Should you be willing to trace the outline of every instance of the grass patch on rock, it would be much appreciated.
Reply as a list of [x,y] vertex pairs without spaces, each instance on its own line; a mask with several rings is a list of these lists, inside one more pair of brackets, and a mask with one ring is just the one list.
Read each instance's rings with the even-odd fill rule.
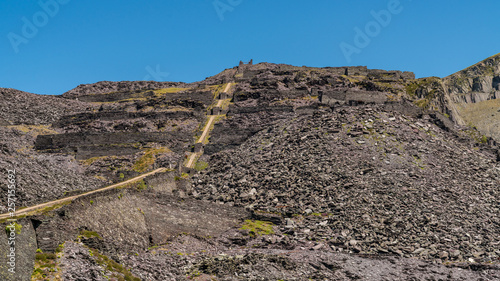
[[250,235],[253,236],[267,235],[274,234],[273,225],[273,223],[265,221],[253,220],[245,220],[244,224],[242,225],[241,230],[248,230]]
[[177,93],[178,92],[184,91],[190,89],[188,88],[177,88],[173,87],[175,88],[165,88],[152,91],[157,94]]
[[162,147],[164,148],[151,148],[144,151],[144,155],[139,158],[134,164],[133,166],[133,170],[137,172],[142,173],[146,172],[154,163],[158,154],[168,153],[171,152],[168,148]]
[[[18,224],[17,222],[13,222],[13,224],[8,224],[5,229],[8,237],[9,235],[10,237],[11,232],[15,232],[17,235],[21,234],[22,225]],[[14,227],[11,226],[13,225]]]
[[61,272],[59,268],[57,262],[57,253],[44,253],[38,250],[35,256],[35,261],[34,268],[32,273],[31,280],[62,280],[61,276]]
[[201,161],[197,161],[194,167],[195,170],[199,171],[203,170],[207,168],[209,164],[207,162],[203,161],[199,160]]
[[29,125],[24,124],[20,125],[16,125],[8,126],[10,128],[15,129],[23,133],[28,134],[28,133],[35,137],[39,135],[58,134],[58,132],[54,130],[51,129],[49,125]]
[[100,239],[102,239],[100,235],[97,232],[93,231],[82,230],[80,233],[81,238],[82,237],[89,238],[95,238],[93,237]]
[[136,277],[131,273],[129,269],[118,263],[112,259],[102,254],[97,250],[93,249],[89,249],[92,257],[93,255],[96,259],[96,262],[104,268],[107,272],[104,274],[110,278],[116,278],[112,280],[127,281],[140,281],[141,279]]

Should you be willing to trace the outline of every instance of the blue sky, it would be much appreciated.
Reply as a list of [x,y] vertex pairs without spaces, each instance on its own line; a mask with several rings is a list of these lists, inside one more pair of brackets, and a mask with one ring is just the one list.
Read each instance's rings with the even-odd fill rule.
[[498,35],[500,2],[495,0],[477,2],[461,0],[449,1],[374,0],[352,1],[328,0],[305,1],[291,0],[153,0],[143,1],[113,0],[98,1],[54,0],[2,0],[0,5],[0,86],[41,94],[60,94],[79,85],[101,81],[146,80],[193,82],[200,80],[245,61],[283,63],[301,66],[329,66],[366,65],[371,68],[406,70],[415,72],[417,77],[446,76],[500,52],[500,39]]

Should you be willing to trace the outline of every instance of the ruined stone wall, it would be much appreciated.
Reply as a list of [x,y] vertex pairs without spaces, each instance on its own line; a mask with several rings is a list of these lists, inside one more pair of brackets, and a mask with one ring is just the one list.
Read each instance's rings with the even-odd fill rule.
[[367,76],[377,80],[389,82],[397,81],[401,79],[409,80],[410,79],[415,79],[415,74],[412,72],[404,72],[396,70],[386,71],[387,70],[371,69],[369,70],[368,71]]
[[85,123],[89,123],[95,120],[108,121],[123,120],[127,120],[141,118],[145,118],[149,120],[161,120],[174,119],[197,118],[201,117],[201,113],[194,111],[178,111],[156,112],[137,112],[115,111],[103,111],[105,112],[87,113],[81,113],[73,115],[65,116],[53,124],[54,127],[63,128],[74,124]]
[[[107,93],[101,94],[83,95],[78,97],[78,101],[89,102],[110,102],[137,98],[135,99],[153,98],[156,94],[152,91],[147,92],[125,92]],[[211,92],[203,91],[193,91],[188,94],[180,92],[178,93],[169,93],[163,97],[163,100],[190,99],[195,101],[199,101],[205,104],[209,104],[211,99]]]
[[271,106],[251,107],[240,107],[232,105],[229,107],[229,111],[228,113],[229,115],[240,114],[250,113],[265,112],[292,112],[294,111],[292,106]]
[[381,92],[371,91],[349,90],[344,90],[342,91],[335,91],[319,92],[319,98],[320,102],[330,105],[341,104],[350,103],[348,104],[357,103],[355,104],[370,103],[381,104],[387,101],[387,97],[385,93]]
[[143,144],[150,143],[158,143],[177,153],[182,153],[185,149],[186,144],[191,141],[191,136],[182,131],[174,132],[123,132],[101,133],[91,133],[85,132],[49,135],[38,135],[35,144],[35,149],[40,150],[45,152],[73,154],[79,160],[95,157],[119,155],[131,155],[140,151]]
[[[96,133],[72,133],[48,135],[38,135],[34,146],[37,150],[56,149],[72,146],[98,145],[131,143],[146,142],[157,142],[161,143],[173,138],[183,137],[171,132],[154,132],[150,133],[140,132],[115,132],[111,133],[104,133],[100,134]],[[182,138],[186,140],[186,137]]]

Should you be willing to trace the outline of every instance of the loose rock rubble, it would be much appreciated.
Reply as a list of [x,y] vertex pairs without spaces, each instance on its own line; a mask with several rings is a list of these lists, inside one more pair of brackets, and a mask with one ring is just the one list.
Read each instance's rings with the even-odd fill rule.
[[328,245],[337,250],[355,253],[377,253],[436,260],[444,263],[453,261],[486,262],[499,262],[500,246],[499,202],[500,196],[498,188],[500,177],[499,165],[493,155],[479,152],[473,143],[436,127],[429,116],[418,120],[395,112],[386,112],[369,107],[340,107],[332,112],[323,112],[280,123],[258,133],[237,149],[212,155],[209,169],[193,177],[193,197],[238,206],[243,206],[258,213],[275,213],[285,218],[279,228],[291,239],[299,241],[309,240]]
[[[181,235],[167,245],[148,250],[148,252],[124,257],[123,262],[131,268],[132,273],[144,280],[309,280],[442,280],[495,280],[500,278],[500,270],[492,266],[479,266],[473,270],[467,270],[457,267],[447,267],[421,260],[404,258],[396,256],[368,256],[337,253],[327,247],[315,250],[305,248],[292,250],[278,249],[278,244],[273,248],[260,248],[252,247],[242,248],[228,247],[220,240],[216,241]],[[263,236],[251,240],[267,240]]]

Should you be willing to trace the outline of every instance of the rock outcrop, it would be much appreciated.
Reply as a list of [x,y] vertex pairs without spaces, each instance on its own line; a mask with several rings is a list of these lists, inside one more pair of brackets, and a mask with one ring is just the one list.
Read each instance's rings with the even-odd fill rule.
[[425,108],[432,108],[448,115],[455,123],[459,125],[477,128],[482,134],[500,141],[500,115],[498,111],[500,107],[500,54],[486,59],[472,66],[441,79],[437,78],[430,78],[420,79],[414,82],[408,89],[408,94],[416,98],[416,102],[421,106]]

